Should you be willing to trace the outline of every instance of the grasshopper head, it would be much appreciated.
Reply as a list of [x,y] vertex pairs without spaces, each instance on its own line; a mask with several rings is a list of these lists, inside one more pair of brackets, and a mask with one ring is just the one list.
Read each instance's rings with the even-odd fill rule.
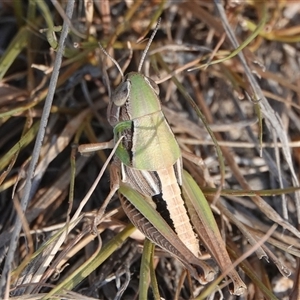
[[125,75],[124,79],[112,94],[111,100],[108,109],[108,120],[111,125],[114,126],[118,123],[123,121],[136,119],[144,116],[161,110],[160,101],[158,97],[159,93],[159,89],[156,83],[151,79],[138,72],[132,72]]

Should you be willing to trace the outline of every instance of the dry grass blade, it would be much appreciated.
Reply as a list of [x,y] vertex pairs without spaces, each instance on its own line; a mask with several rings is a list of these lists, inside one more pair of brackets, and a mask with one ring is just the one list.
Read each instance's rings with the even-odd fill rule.
[[[191,299],[240,299],[227,289],[230,279],[204,286],[192,278],[184,266],[167,253],[147,242],[143,243],[144,237],[132,228],[121,207],[118,197],[113,197],[98,227],[98,235],[91,235],[91,227],[96,213],[109,193],[109,172],[105,171],[103,177],[87,203],[81,202],[110,154],[106,149],[91,157],[75,156],[74,144],[105,142],[112,139],[113,132],[107,121],[106,112],[109,101],[106,75],[113,91],[122,77],[108,58],[104,67],[99,42],[126,72],[137,70],[140,59],[154,24],[161,18],[161,23],[142,68],[153,80],[158,81],[165,114],[184,154],[184,166],[201,188],[213,211],[232,262],[245,258],[236,269],[248,288],[244,294],[246,299],[298,299],[300,294],[299,274],[300,264],[300,212],[299,191],[300,141],[299,36],[300,4],[296,1],[223,1],[192,0],[181,2],[152,0],[148,1],[76,1],[72,17],[67,8],[67,1],[39,1],[0,1],[0,82],[0,267],[2,271],[0,299],[45,299],[50,296],[69,299]],[[205,240],[201,245],[202,257],[208,267],[214,269],[219,253],[208,253]],[[203,125],[194,109],[186,101],[191,98],[202,112],[207,128]],[[59,65],[54,61],[63,54],[56,83],[50,82],[50,77]],[[280,226],[269,236],[265,236],[274,223]],[[66,36],[65,50],[56,48]],[[53,104],[48,103],[52,92],[54,97]],[[70,26],[68,31],[62,27],[64,22]],[[263,237],[267,240],[256,246]],[[216,141],[220,145],[216,154]],[[18,221],[23,212],[22,222]]]

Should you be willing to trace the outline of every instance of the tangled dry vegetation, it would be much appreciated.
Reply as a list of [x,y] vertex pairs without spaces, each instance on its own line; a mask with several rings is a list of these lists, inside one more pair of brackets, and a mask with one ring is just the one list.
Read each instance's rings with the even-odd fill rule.
[[[0,1],[1,56],[0,61],[0,240],[1,258],[0,298],[9,299],[68,299],[160,299],[211,299],[299,299],[300,213],[298,186],[300,134],[300,74],[299,69],[300,1],[203,1],[199,0],[177,1],[91,1],[76,1],[71,18],[67,6],[74,1],[39,1]],[[187,273],[181,263],[157,247],[147,263],[143,236],[134,229],[123,212],[117,194],[111,200],[95,236],[91,229],[94,216],[109,192],[109,168],[104,174],[92,195],[85,197],[111,151],[100,151],[91,156],[80,156],[77,151],[77,144],[110,141],[113,132],[105,117],[110,95],[108,85],[113,89],[119,84],[121,76],[115,65],[100,51],[99,42],[122,67],[128,63],[126,72],[136,70],[147,41],[160,17],[161,22],[142,69],[159,83],[164,112],[183,151],[192,153],[198,165],[184,158],[184,167],[201,187],[211,205],[232,261],[238,261],[237,269],[247,287],[243,296],[230,295],[228,278],[202,286]],[[203,248],[203,258],[214,265],[214,258]],[[213,133],[222,153],[219,157],[209,131]],[[61,49],[58,43],[64,39],[66,35],[61,65],[59,60]],[[193,99],[204,117],[199,117],[188,97]]]

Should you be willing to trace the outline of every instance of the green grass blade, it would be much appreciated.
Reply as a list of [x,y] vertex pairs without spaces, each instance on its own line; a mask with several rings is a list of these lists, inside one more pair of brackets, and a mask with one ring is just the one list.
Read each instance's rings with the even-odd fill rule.
[[7,152],[5,154],[0,160],[0,171],[4,169],[10,162],[15,154],[23,148],[27,146],[30,142],[32,142],[36,135],[39,128],[40,122],[38,121],[29,129],[13,147]]
[[13,63],[22,50],[27,46],[27,44],[29,37],[29,30],[27,26],[24,26],[19,30],[17,34],[13,39],[3,55],[1,56],[0,61],[0,81],[2,80],[7,71]]
[[141,263],[140,273],[139,288],[139,300],[147,299],[148,291],[150,280],[150,269],[151,259],[152,243],[149,239],[145,239]]
[[228,55],[228,56],[221,59],[215,60],[208,63],[200,67],[207,67],[207,65],[211,65],[220,63],[232,58],[235,56],[253,41],[263,30],[263,28],[264,28],[268,18],[267,10],[267,6],[262,1],[262,18],[259,23],[253,30],[252,34],[248,37],[246,39],[243,43]]
[[157,282],[155,275],[155,272],[153,264],[153,258],[155,246],[150,240],[146,238],[144,242],[143,254],[142,257],[140,273],[139,290],[139,300],[143,300],[148,298],[148,290],[150,282],[151,281],[152,288],[154,296],[154,299],[161,299],[159,293]]

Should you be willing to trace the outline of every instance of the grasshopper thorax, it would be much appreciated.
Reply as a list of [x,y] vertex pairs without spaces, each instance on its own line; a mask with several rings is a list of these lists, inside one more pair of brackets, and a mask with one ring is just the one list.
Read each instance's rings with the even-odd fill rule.
[[108,121],[113,127],[117,124],[123,121],[133,120],[156,112],[161,110],[161,106],[159,98],[159,89],[157,85],[151,78],[147,77],[142,74],[138,72],[132,72],[127,74],[119,85],[116,89],[112,94],[110,103],[108,107]]

